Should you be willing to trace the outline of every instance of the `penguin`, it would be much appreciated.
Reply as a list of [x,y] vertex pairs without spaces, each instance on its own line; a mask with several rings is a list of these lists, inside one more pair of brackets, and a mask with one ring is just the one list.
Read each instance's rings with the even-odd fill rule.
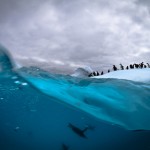
[[144,66],[144,63],[143,62],[140,64],[141,70]]
[[130,65],[130,69],[133,69],[134,67],[131,63]]
[[69,122],[68,127],[72,129],[72,131],[78,135],[79,136],[83,138],[87,139],[87,136],[85,134],[86,131],[90,129],[92,129],[90,130],[94,129],[94,127],[90,127],[88,126],[83,129],[83,130],[77,127],[70,123]]
[[65,144],[63,142],[62,146],[62,150],[69,150],[69,147]]
[[102,70],[101,75],[103,75],[104,74]]
[[97,74],[94,70],[93,75],[96,76],[97,76]]
[[124,70],[124,67],[121,63],[120,66],[121,70]]
[[114,64],[113,66],[113,70],[116,71],[117,71],[117,68]]
[[150,68],[150,64],[148,62],[147,64],[148,68]]
[[93,75],[93,73],[91,73],[87,76],[90,77],[94,76]]
[[98,71],[97,72],[97,76],[99,76],[100,75]]
[[138,64],[134,64],[135,69],[136,68],[139,68],[139,65]]

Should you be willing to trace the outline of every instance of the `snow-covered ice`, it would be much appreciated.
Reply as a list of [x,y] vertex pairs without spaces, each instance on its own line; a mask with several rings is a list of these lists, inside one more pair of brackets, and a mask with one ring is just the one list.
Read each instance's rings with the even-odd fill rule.
[[108,78],[123,79],[135,81],[142,82],[146,82],[150,81],[150,68],[145,68],[141,69],[137,69],[123,70],[114,71],[103,75],[101,76],[95,76],[91,78],[98,78],[96,79],[104,78]]

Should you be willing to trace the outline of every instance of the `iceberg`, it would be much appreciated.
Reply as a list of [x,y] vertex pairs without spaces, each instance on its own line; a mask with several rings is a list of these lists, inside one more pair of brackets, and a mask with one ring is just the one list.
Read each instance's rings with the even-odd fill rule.
[[140,68],[138,69],[122,70],[115,71],[105,74],[101,76],[95,76],[91,78],[94,78],[99,79],[103,78],[107,78],[120,79],[130,80],[140,82],[149,82],[150,80],[150,68],[146,68],[140,69]]
[[[89,77],[91,78],[100,79],[104,78],[105,79],[111,78],[109,79],[119,79],[130,80],[138,82],[149,82],[150,80],[150,68],[144,68],[142,69],[138,68],[140,69],[135,69],[123,70],[119,70],[110,72],[103,75],[95,76]],[[91,67],[87,66],[85,67],[81,67],[75,70],[75,71],[71,76],[80,78],[84,78],[88,77],[89,74],[93,72],[93,69]]]
[[93,72],[92,68],[88,66],[84,66],[84,67],[77,68],[73,74],[70,76],[77,77],[83,78],[88,77],[89,74]]
[[[52,100],[84,112],[100,120],[123,127],[129,130],[150,130],[150,69],[148,68],[146,69],[128,70],[112,72],[104,75],[91,78],[78,78],[70,76],[61,75],[57,75],[49,73],[43,72],[41,69],[37,70],[28,71],[28,68],[23,68],[24,71],[18,70],[14,70],[13,61],[3,48],[0,48],[0,59],[1,69],[0,76],[2,73],[1,79],[6,73],[8,78],[9,77],[14,79],[14,76],[17,76],[17,80],[19,85],[21,79],[25,81],[26,85],[33,87],[38,91],[48,96],[50,100]],[[81,73],[77,75],[81,75],[86,69],[80,69],[76,71]]]

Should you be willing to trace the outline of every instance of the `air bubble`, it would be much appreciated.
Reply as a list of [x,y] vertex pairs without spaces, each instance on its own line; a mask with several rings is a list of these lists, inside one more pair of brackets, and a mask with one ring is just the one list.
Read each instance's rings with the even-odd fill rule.
[[22,83],[20,81],[16,81],[13,83],[20,84]]
[[28,83],[21,83],[21,85],[25,85],[24,86],[28,85]]
[[10,79],[17,79],[19,77],[16,76],[14,76]]

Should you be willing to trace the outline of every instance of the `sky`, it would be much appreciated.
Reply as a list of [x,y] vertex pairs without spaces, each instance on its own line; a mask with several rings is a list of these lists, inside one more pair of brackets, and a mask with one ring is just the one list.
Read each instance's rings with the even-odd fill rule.
[[132,63],[150,62],[150,0],[28,0],[0,0],[0,44],[7,48],[10,52],[15,61],[23,66],[39,66],[47,70],[63,73],[71,73],[77,68],[83,66],[89,66],[96,70],[100,71],[104,70],[105,71],[112,68],[112,65],[118,65],[121,63],[126,66]]

